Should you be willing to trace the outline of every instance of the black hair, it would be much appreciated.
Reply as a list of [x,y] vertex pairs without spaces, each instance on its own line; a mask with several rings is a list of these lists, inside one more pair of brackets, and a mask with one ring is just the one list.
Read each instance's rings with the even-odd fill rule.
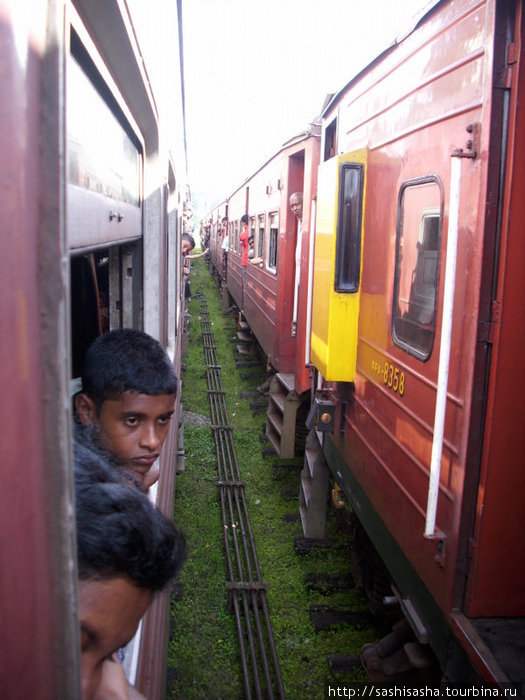
[[186,557],[186,543],[184,535],[152,504],[144,493],[120,480],[117,474],[94,452],[79,443],[75,447],[74,464],[78,571],[80,580],[106,580],[125,576],[137,587],[154,592],[160,591],[180,570]]
[[111,331],[97,338],[88,349],[85,356],[82,377],[82,391],[92,399],[98,412],[104,402],[109,399],[119,399],[125,391],[148,395],[177,394],[177,378],[171,361],[163,348],[154,338],[143,332],[135,329],[125,328]]
[[[136,478],[113,454],[108,451],[100,444],[100,440],[98,432],[100,427],[95,423],[86,424],[81,422],[75,413],[73,425],[74,450],[76,456],[77,452],[81,454],[86,450],[93,455],[94,453],[94,458],[91,462],[96,474],[98,469],[107,469],[109,467],[116,475],[119,480],[125,483],[129,483],[137,488],[141,489],[141,484]],[[95,475],[94,481],[98,480]],[[102,470],[99,474],[103,474]]]
[[249,220],[249,218],[247,214],[246,214],[241,217],[241,222],[245,224],[248,224]]
[[191,249],[195,248],[195,244],[196,246],[195,240],[193,236],[187,233],[183,233],[181,237],[181,240],[186,240],[190,243],[191,247]]

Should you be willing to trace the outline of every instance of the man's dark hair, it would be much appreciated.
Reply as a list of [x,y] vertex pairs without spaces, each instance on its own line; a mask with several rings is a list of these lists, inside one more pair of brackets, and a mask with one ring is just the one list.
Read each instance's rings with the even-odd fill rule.
[[196,244],[193,236],[187,233],[183,233],[181,239],[182,240],[187,240],[190,244],[192,250],[194,249]]
[[148,395],[177,394],[177,377],[170,359],[158,341],[142,331],[127,328],[113,330],[97,338],[88,349],[85,356],[82,377],[82,391],[92,399],[98,412],[105,400],[119,399],[125,391]]
[[99,470],[105,470],[109,467],[117,477],[117,479],[125,483],[131,484],[140,489],[141,485],[134,475],[127,470],[117,458],[100,444],[100,440],[98,432],[98,426],[94,423],[87,424],[83,423],[79,420],[75,420],[73,424],[74,451],[76,456],[77,451],[81,454],[86,450],[91,454],[90,458],[96,474],[99,473],[100,479],[96,475],[94,481],[104,480],[103,477],[104,472]]
[[246,214],[241,217],[241,222],[245,224],[248,224],[249,220],[249,218],[247,214]]
[[144,493],[119,479],[118,475],[106,465],[100,456],[78,443],[75,447],[74,465],[78,571],[80,580],[107,580],[119,577],[127,577],[137,587],[154,592],[160,591],[180,570],[186,556],[186,544],[184,535],[152,504]]

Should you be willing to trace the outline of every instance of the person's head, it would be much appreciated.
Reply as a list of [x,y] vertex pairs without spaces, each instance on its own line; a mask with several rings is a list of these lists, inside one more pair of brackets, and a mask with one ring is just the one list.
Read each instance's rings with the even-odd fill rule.
[[156,592],[161,590],[180,571],[186,555],[185,537],[152,505],[144,493],[119,481],[118,476],[106,466],[99,456],[82,446],[76,445],[74,462],[78,576],[78,614],[80,627],[82,692],[83,700],[93,698],[99,684],[103,665],[109,656],[131,640],[142,617]]
[[172,363],[164,350],[156,340],[142,331],[131,329],[117,329],[98,337],[88,349],[85,357],[82,378],[82,390],[75,398],[76,416],[81,423],[92,428],[97,442],[142,483],[146,474],[158,457],[167,434],[176,399],[177,379]]
[[289,202],[291,211],[295,215],[298,220],[302,220],[303,196],[302,192],[294,192],[290,197]]
[[242,224],[247,226],[249,221],[249,218],[247,214],[244,215],[240,218]]
[[195,246],[195,242],[194,237],[187,233],[183,233],[181,237],[181,241],[182,254],[185,255],[189,254]]

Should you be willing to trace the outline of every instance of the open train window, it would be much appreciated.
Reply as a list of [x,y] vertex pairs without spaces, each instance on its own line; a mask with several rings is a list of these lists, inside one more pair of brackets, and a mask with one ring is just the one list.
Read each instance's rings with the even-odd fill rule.
[[335,273],[334,286],[336,291],[344,293],[356,292],[359,286],[361,249],[361,231],[363,188],[363,166],[358,163],[345,163],[340,165],[339,188],[339,198],[336,243]]
[[279,223],[278,213],[270,213],[269,218],[269,230],[268,253],[267,265],[269,269],[276,271],[277,267],[278,251],[278,245]]
[[142,247],[140,243],[117,245],[72,256],[70,265],[72,358],[72,366],[73,378],[80,375],[86,350],[96,337],[114,328],[127,327],[142,328]]
[[324,144],[324,161],[328,160],[336,155],[336,143],[337,123],[337,119],[335,119],[326,127],[324,137],[325,137]]
[[258,229],[257,240],[256,253],[257,257],[263,257],[264,250],[265,230],[265,215],[263,214],[258,216]]
[[435,328],[440,246],[442,225],[443,202],[441,181],[435,176],[405,182],[400,189],[398,204],[396,250],[396,261],[393,303],[392,336],[395,343],[420,360],[427,360],[431,354],[435,333]]

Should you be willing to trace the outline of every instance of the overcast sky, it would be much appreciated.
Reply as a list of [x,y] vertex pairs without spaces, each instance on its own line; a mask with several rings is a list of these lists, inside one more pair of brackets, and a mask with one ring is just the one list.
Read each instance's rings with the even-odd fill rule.
[[183,0],[184,57],[189,181],[193,198],[200,213],[224,199],[287,140],[307,128],[308,124],[320,111],[327,93],[336,92],[408,27],[415,14],[429,4],[428,0],[285,0]]

